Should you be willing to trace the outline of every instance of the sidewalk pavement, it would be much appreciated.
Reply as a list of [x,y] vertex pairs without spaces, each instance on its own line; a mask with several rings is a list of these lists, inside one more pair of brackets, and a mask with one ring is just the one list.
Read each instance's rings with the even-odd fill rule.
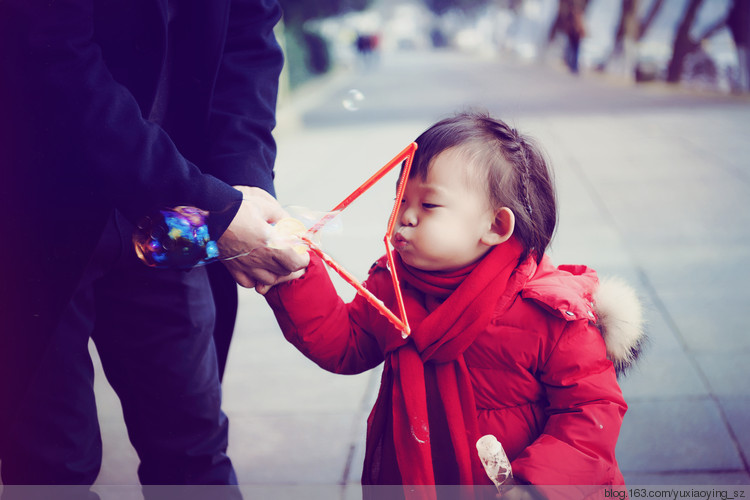
[[[550,252],[557,263],[585,263],[605,275],[620,275],[635,287],[643,299],[651,342],[640,364],[621,382],[629,406],[616,453],[629,485],[748,485],[750,448],[750,343],[746,315],[749,304],[750,210],[744,207],[750,198],[749,141],[750,105],[745,98],[691,96],[677,90],[635,89],[590,76],[572,83],[571,77],[554,69],[496,63],[503,78],[520,80],[519,88],[543,101],[566,101],[564,108],[514,108],[511,117],[520,130],[533,134],[545,148],[554,165],[559,192],[560,224]],[[230,418],[230,454],[248,498],[277,498],[282,485],[291,496],[306,496],[317,488],[328,498],[358,498],[366,419],[377,392],[380,371],[344,377],[324,372],[286,343],[262,297],[242,289],[239,316],[224,383],[224,408]],[[342,72],[295,96],[279,113],[277,191],[282,204],[325,210],[333,206],[435,120],[429,113],[403,113],[366,120],[338,104],[350,87],[363,84],[361,74]],[[382,237],[393,196],[395,174],[373,188],[343,214],[343,233],[323,235],[330,254],[361,279],[382,250]],[[109,485],[136,485],[137,459],[128,442],[117,401],[98,370],[96,391],[101,414],[105,458],[97,489]],[[384,62],[378,74],[365,77],[379,84],[362,103],[361,117],[366,117],[370,97],[403,92],[400,69],[427,64],[445,70],[443,84],[457,65],[473,62],[421,55],[405,61]],[[597,92],[606,98],[633,94],[633,102],[657,103],[603,110],[583,104]],[[455,111],[461,103],[448,99],[432,103],[434,117]],[[429,85],[439,74],[413,75],[430,100],[436,98]],[[464,75],[466,91],[492,97],[494,92]],[[342,296],[353,297],[353,290],[337,281]]]

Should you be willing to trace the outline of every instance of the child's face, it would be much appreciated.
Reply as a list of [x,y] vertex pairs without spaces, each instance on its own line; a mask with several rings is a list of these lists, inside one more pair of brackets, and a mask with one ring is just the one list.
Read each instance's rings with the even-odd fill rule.
[[495,215],[490,206],[487,194],[478,179],[472,179],[468,169],[472,168],[456,149],[452,148],[441,153],[433,159],[426,179],[412,178],[408,180],[391,242],[406,264],[426,271],[453,270],[466,266],[484,255],[496,242]]

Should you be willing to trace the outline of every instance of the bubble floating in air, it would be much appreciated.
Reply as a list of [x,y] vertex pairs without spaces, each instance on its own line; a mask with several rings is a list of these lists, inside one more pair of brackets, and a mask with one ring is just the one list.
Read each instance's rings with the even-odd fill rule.
[[308,230],[322,222],[316,229],[322,229],[325,234],[341,234],[343,230],[341,211],[327,212],[315,210],[306,207],[294,205],[290,205],[283,208],[294,218],[302,222]]
[[360,91],[356,89],[350,89],[342,100],[342,104],[345,109],[349,111],[358,111],[362,105],[365,98],[364,94]]

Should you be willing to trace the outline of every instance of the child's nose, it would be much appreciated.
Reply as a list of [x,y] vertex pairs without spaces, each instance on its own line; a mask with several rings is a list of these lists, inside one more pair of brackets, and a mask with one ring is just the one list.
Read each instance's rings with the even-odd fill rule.
[[408,206],[403,208],[401,212],[400,221],[402,226],[415,226],[417,223],[417,214],[416,210]]

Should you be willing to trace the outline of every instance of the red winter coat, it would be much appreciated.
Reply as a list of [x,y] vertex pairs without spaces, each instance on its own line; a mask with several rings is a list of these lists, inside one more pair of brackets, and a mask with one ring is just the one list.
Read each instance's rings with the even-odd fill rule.
[[[473,389],[479,435],[492,434],[501,442],[512,464],[514,477],[531,484],[548,485],[607,485],[624,483],[614,452],[623,416],[627,408],[617,382],[613,362],[609,360],[602,334],[595,322],[599,313],[592,302],[598,283],[595,272],[583,266],[553,267],[546,255],[539,265],[531,258],[519,265],[498,303],[510,300],[510,305],[502,315],[493,314],[483,330],[463,353]],[[359,295],[347,305],[337,296],[321,260],[313,258],[304,277],[273,288],[266,296],[287,339],[309,358],[328,371],[345,374],[361,373],[380,364],[389,350],[387,330],[393,327]],[[393,309],[391,277],[381,260],[371,271],[365,286]],[[640,337],[636,335],[610,351],[619,364],[636,351]],[[405,295],[416,292],[402,283]]]

